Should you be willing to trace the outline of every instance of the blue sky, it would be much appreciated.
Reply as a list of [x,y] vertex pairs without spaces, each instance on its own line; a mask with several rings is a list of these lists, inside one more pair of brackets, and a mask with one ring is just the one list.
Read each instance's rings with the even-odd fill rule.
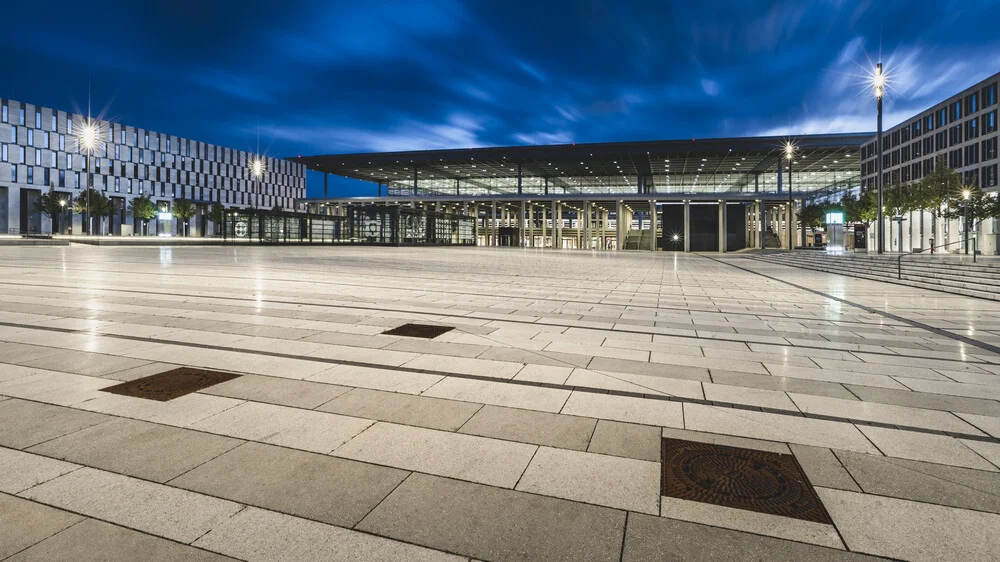
[[[571,2],[508,0],[387,0],[379,2],[244,1],[180,0],[95,2],[12,3],[4,8],[7,25],[0,35],[0,96],[67,109],[86,108],[89,79],[94,108],[128,124],[242,149],[260,147],[273,156],[479,146],[861,131],[874,129],[874,108],[864,89],[864,73],[880,55],[893,79],[885,111],[887,127],[1000,70],[999,1],[900,1],[696,2],[581,0]],[[352,181],[333,181],[330,188],[339,195],[372,195],[376,186]],[[309,195],[322,193],[322,178],[309,176]]]

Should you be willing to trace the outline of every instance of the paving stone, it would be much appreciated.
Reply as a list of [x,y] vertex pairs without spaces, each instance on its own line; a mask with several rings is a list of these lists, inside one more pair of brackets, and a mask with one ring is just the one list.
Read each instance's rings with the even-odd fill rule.
[[352,527],[408,475],[405,471],[274,446],[255,443],[247,443],[171,481],[170,485],[243,503],[345,527]]
[[[983,471],[923,462],[838,451],[836,455],[860,486],[865,493],[874,494],[961,508],[1000,513],[1000,473]],[[826,486],[819,482],[813,482],[818,486]]]
[[157,482],[165,482],[185,472],[238,446],[242,441],[212,434],[128,419],[117,418],[97,426],[93,426],[30,448],[28,452]]
[[790,454],[789,446],[784,443],[729,435],[725,434],[710,433],[672,428],[662,428],[661,433],[663,438],[677,439],[741,448],[772,452],[780,454]]
[[589,452],[656,462],[660,459],[660,428],[651,426],[604,420],[599,420],[588,447]]
[[384,538],[300,518],[249,507],[197,540],[193,545],[252,562],[278,560],[329,562],[353,562],[357,560],[391,561],[404,560],[417,562],[432,561],[457,561],[462,559],[455,556]]
[[[11,556],[83,520],[83,517],[0,492],[0,560],[6,560]],[[42,561],[46,558],[35,558]]]
[[843,544],[838,536],[836,529],[831,525],[752,511],[663,496],[661,500],[661,516],[680,520],[726,528],[784,539],[814,544],[831,548],[843,548]]
[[562,408],[570,394],[570,390],[546,388],[500,382],[452,378],[447,378],[425,391],[422,395],[478,403],[551,412],[557,412]]
[[[788,445],[806,476],[814,487],[819,486],[860,492],[861,490],[851,475],[831,449],[797,444]],[[861,455],[866,456],[875,457],[870,455]]]
[[374,423],[372,420],[252,402],[248,402],[222,412],[192,425],[194,429],[255,441],[260,441],[314,452],[329,453]]
[[645,513],[657,514],[660,489],[660,467],[658,463],[569,450],[540,447],[515,488],[524,491]]
[[6,400],[0,410],[0,445],[13,448],[21,449],[107,421],[112,418],[97,413],[85,412],[63,407],[16,399]]
[[238,378],[200,390],[201,393],[255,401],[299,408],[312,409],[349,391],[348,387],[305,381],[255,375],[243,375]]
[[379,422],[333,452],[337,456],[367,462],[510,488],[515,485],[537,448],[533,445],[401,425]]
[[184,543],[190,543],[215,526],[236,514],[242,508],[239,504],[120,475],[89,468],[82,468],[20,493],[23,497]]
[[594,431],[596,420],[574,416],[487,405],[478,411],[461,429],[461,433],[567,449],[586,450],[590,438]]
[[867,426],[857,426],[886,456],[925,461],[984,470],[996,471],[998,469],[957,439],[950,436],[921,433],[887,428]]
[[0,492],[17,494],[34,486],[80,468],[79,465],[6,448],[0,448]]
[[712,382],[717,384],[747,387],[786,392],[794,392],[847,399],[856,399],[842,384],[827,382],[777,376],[758,375],[747,373],[740,373],[717,370],[712,370]]
[[413,474],[358,525],[357,529],[483,560],[619,560],[626,513],[618,510],[420,474]]
[[22,360],[19,364],[68,373],[91,376],[105,376],[112,373],[142,366],[150,362],[144,360],[118,356],[95,353],[89,353],[81,351],[68,351],[58,355],[48,355],[29,360]]
[[657,517],[636,513],[629,513],[622,560],[626,562],[654,560],[766,560],[813,561],[817,562],[851,560],[859,562],[876,559],[862,554],[850,553],[840,550],[725,529],[661,517]]
[[72,560],[76,562],[100,562],[116,560],[153,560],[167,562],[221,562],[233,559],[196,548],[92,519],[87,519],[41,542],[11,558],[5,562],[25,562],[33,560]]
[[591,392],[574,391],[560,413],[565,414],[649,425],[679,427],[683,427],[683,413],[681,403],[661,400],[599,394]]
[[455,431],[465,423],[480,409],[482,405],[467,402],[359,388],[355,388],[317,408],[317,410],[365,418],[448,431]]
[[817,490],[848,547],[852,550],[871,554],[911,560],[992,560],[1000,548],[1000,537],[995,530],[1000,527],[1000,515],[885,497],[823,488]]

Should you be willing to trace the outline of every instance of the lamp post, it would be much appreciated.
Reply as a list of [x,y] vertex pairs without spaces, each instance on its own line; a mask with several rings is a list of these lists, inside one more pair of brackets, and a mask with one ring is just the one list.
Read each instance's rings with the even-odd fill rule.
[[881,62],[879,62],[873,75],[871,81],[873,89],[877,102],[877,173],[876,177],[877,197],[877,253],[881,255],[884,251],[884,231],[882,174],[883,170],[882,153],[883,149],[882,132],[883,96],[886,84],[886,77],[883,71]]
[[[62,198],[59,199],[60,211],[60,215],[64,213],[65,211],[66,203],[66,199]],[[59,230],[58,226],[59,218],[57,217],[55,223],[56,221],[56,230]]]
[[795,225],[792,224],[793,202],[792,166],[793,164],[792,158],[794,153],[795,147],[790,140],[785,146],[785,154],[788,165],[788,202],[787,219],[788,223],[786,226],[788,241],[788,249],[793,251],[794,247],[793,239],[795,232]]
[[78,139],[78,145],[86,151],[87,157],[87,164],[84,170],[86,190],[86,208],[85,217],[87,225],[86,232],[88,235],[92,235],[92,230],[90,206],[91,187],[90,182],[90,174],[89,170],[92,169],[92,162],[94,150],[96,146],[98,133],[96,127],[88,114],[87,120],[81,129]]
[[969,201],[971,194],[970,190],[966,189],[962,192],[964,203],[964,250],[967,256],[969,252],[969,232],[968,211]]

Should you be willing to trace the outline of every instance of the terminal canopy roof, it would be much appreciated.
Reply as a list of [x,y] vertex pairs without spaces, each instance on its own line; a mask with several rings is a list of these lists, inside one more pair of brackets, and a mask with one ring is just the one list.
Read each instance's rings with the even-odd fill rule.
[[785,186],[788,180],[788,164],[783,157],[789,142],[794,146],[792,161],[794,192],[834,193],[860,185],[860,146],[873,136],[872,132],[784,137],[756,137],[534,146],[523,146],[310,156],[290,158],[316,171],[387,185],[387,196],[461,196],[593,194],[660,194],[665,195],[747,193],[776,193],[778,189],[778,168],[782,168]]

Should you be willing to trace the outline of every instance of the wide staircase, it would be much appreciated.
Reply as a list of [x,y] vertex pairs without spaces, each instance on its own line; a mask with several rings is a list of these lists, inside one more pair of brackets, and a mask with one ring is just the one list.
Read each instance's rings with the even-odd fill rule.
[[626,235],[623,247],[624,250],[649,250],[652,239],[651,231],[647,229],[642,230],[630,230]]
[[932,256],[925,254],[903,254],[901,261],[899,255],[833,254],[811,250],[796,250],[751,255],[755,259],[790,266],[922,288],[992,300],[1000,301],[1000,260],[993,258],[981,258],[974,264],[970,256]]

